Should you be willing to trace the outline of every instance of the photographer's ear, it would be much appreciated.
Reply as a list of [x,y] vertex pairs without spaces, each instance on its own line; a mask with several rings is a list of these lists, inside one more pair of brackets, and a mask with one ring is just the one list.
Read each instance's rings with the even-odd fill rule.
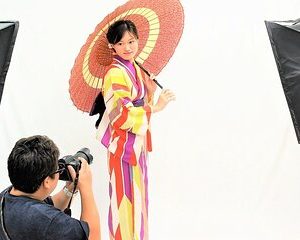
[[54,179],[49,176],[47,176],[44,180],[41,185],[46,189],[51,189],[53,185],[53,181]]

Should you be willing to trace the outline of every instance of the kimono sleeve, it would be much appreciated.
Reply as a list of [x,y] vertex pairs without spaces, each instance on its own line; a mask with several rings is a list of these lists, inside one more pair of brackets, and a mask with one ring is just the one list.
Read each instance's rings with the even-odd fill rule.
[[151,106],[147,103],[143,106],[135,107],[132,102],[131,92],[132,85],[128,84],[127,80],[122,70],[118,68],[111,68],[107,73],[104,80],[104,93],[106,104],[107,109],[112,127],[116,129],[120,129],[131,132],[138,135],[145,135],[149,127],[150,119],[152,111]]

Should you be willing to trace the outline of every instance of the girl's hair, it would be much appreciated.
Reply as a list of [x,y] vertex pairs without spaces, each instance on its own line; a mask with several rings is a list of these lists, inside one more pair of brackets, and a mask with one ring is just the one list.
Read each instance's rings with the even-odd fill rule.
[[137,29],[135,25],[132,21],[128,20],[119,20],[115,22],[110,26],[106,35],[107,39],[110,44],[115,44],[119,42],[122,38],[125,32],[127,31],[134,35],[136,38],[137,40],[138,38],[138,34]]

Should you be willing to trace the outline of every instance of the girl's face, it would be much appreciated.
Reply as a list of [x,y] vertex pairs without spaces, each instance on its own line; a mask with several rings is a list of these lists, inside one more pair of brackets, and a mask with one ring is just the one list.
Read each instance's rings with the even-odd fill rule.
[[136,54],[138,50],[138,40],[133,34],[128,31],[126,31],[123,36],[121,40],[117,43],[113,45],[113,47],[115,50],[117,55],[118,55],[124,59],[133,62]]

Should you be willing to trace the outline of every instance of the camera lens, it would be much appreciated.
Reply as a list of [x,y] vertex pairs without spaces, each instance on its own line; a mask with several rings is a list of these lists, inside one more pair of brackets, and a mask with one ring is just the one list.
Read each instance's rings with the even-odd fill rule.
[[79,150],[74,156],[76,158],[81,157],[85,159],[88,163],[89,164],[91,164],[93,161],[93,157],[90,153],[90,150],[87,148],[83,148]]
[[87,148],[82,148],[74,155],[68,155],[58,160],[59,167],[63,169],[63,170],[60,174],[59,179],[65,181],[72,181],[72,178],[68,170],[67,166],[72,166],[76,172],[80,170],[81,165],[81,161],[77,159],[80,157],[86,160],[88,164],[91,164],[93,160],[93,156],[90,154],[90,150]]

